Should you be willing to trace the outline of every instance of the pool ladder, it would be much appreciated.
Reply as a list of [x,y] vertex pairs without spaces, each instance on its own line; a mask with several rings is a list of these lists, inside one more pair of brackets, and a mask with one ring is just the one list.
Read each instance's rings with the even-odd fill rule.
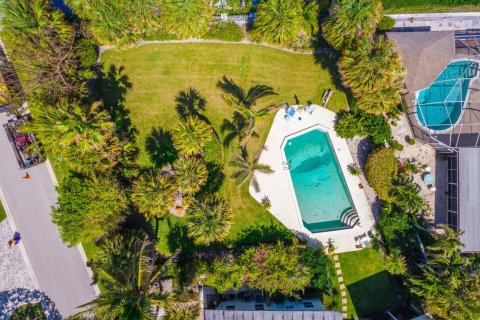
[[342,215],[341,222],[352,227],[359,223],[359,218],[357,213],[355,209],[351,208],[351,209]]

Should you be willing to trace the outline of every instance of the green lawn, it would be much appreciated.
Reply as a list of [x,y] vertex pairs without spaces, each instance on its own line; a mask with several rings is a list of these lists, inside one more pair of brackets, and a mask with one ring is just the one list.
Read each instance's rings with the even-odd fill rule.
[[5,218],[6,220],[6,213],[2,203],[0,201],[0,222],[4,220]]
[[345,284],[347,288],[348,308],[348,313],[350,318],[357,316],[361,317],[384,311],[397,303],[395,291],[388,273],[384,268],[383,260],[381,254],[373,249],[365,249],[363,250],[339,254],[339,260],[340,262]]
[[449,0],[382,0],[383,5],[387,13],[422,13],[461,12],[480,11],[480,0],[465,0],[461,1]]
[[[274,49],[255,45],[227,44],[164,44],[138,46],[124,51],[106,51],[101,57],[108,85],[121,68],[124,82],[129,84],[125,94],[117,93],[116,99],[125,99],[124,105],[134,125],[138,130],[138,142],[141,149],[139,160],[140,166],[151,166],[159,160],[154,157],[160,153],[147,146],[147,141],[157,135],[152,135],[154,129],[170,130],[179,120],[175,107],[175,98],[180,91],[193,87],[199,91],[207,100],[206,110],[203,114],[212,124],[223,139],[220,128],[224,119],[230,119],[234,109],[225,103],[220,92],[216,87],[216,83],[224,74],[243,86],[262,84],[272,86],[279,94],[261,101],[259,108],[271,104],[289,103],[294,105],[297,98],[302,103],[309,101],[320,103],[324,92],[328,87],[335,90],[329,104],[330,109],[337,111],[347,106],[345,93],[335,87],[339,78],[332,78],[331,72],[336,70],[334,63],[323,57],[288,53]],[[226,177],[219,185],[219,194],[229,201],[234,217],[231,231],[226,242],[235,244],[239,242],[260,241],[260,237],[274,237],[285,232],[284,228],[248,194],[247,185],[239,186],[230,179],[231,171],[227,165],[224,170]],[[172,217],[161,222],[159,229],[159,249],[166,253],[179,246],[185,236],[185,225],[183,220]],[[251,155],[260,150],[266,138],[273,118],[273,114],[260,120],[258,124],[258,138],[253,138],[247,147]],[[225,162],[229,161],[230,150],[224,150]]]

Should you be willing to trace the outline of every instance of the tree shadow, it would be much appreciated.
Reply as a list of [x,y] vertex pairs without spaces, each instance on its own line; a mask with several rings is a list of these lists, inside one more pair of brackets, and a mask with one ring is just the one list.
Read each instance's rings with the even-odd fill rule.
[[233,140],[236,138],[242,139],[244,133],[247,129],[247,120],[243,114],[235,110],[232,116],[232,120],[224,119],[222,124],[220,128],[222,134],[226,133],[228,134],[224,137],[223,144],[226,147],[230,146]]
[[397,298],[390,278],[388,272],[384,270],[354,283],[347,285],[347,290],[348,290],[353,304],[359,317],[366,317],[379,312],[389,309],[397,304]]
[[23,288],[17,288],[9,290],[0,292],[0,319],[9,319],[10,317],[17,308],[26,303],[40,303],[42,310],[45,315],[47,320],[61,320],[62,316],[57,309],[54,302],[44,293],[38,290],[30,290]]
[[192,252],[196,247],[194,240],[188,233],[188,229],[186,225],[177,223],[173,223],[167,216],[167,222],[169,226],[169,232],[167,236],[167,244],[171,252],[173,252],[179,248],[182,252]]
[[176,110],[180,117],[184,119],[190,116],[194,116],[199,117],[201,116],[200,111],[205,111],[206,105],[206,99],[199,93],[200,92],[191,86],[188,90],[184,90],[180,91],[175,100],[177,104],[176,106]]
[[200,192],[196,195],[200,197],[204,197],[208,195],[213,194],[219,191],[225,179],[225,175],[222,170],[223,167],[220,164],[212,162],[207,162],[206,165],[208,173],[208,177],[207,181]]
[[151,161],[155,166],[157,168],[161,168],[167,164],[170,164],[178,158],[178,151],[174,148],[172,134],[162,128],[153,128],[151,133],[146,139],[146,150],[149,155]]
[[293,234],[287,229],[272,222],[268,225],[263,225],[253,226],[243,230],[241,232],[231,243],[235,246],[245,246],[252,245],[260,243],[271,243],[275,242],[280,241],[287,243],[291,243],[293,238]]

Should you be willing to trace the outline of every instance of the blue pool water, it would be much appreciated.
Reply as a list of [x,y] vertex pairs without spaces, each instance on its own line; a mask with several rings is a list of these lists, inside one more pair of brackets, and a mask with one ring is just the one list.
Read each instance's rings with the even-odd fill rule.
[[478,66],[477,62],[463,60],[465,61],[456,61],[449,64],[436,79],[431,86],[418,92],[416,110],[420,122],[429,129],[438,131],[448,129],[458,121],[467,95],[470,82],[477,74]]
[[316,129],[286,141],[284,152],[287,160],[290,165],[290,174],[304,226],[312,232],[318,232],[349,227],[341,221],[342,213],[352,210],[353,206],[346,184],[327,133]]

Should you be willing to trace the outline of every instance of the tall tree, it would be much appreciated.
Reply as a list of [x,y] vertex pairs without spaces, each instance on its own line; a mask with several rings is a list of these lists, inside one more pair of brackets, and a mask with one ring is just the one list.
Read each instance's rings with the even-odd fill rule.
[[132,200],[142,214],[148,219],[156,218],[157,219],[161,218],[167,214],[169,209],[175,204],[175,186],[172,180],[172,178],[164,174],[157,174],[152,171],[141,174],[141,177],[133,183]]
[[100,44],[124,46],[138,41],[147,34],[154,31],[160,27],[161,20],[160,17],[160,0],[67,0],[68,5],[83,19],[87,21],[90,29]]
[[311,1],[308,3],[302,0],[268,0],[258,4],[257,13],[255,19],[254,28],[265,41],[275,44],[281,45],[285,45],[295,40],[302,30],[309,34],[318,31],[318,5],[316,1]]
[[358,41],[356,46],[345,50],[338,63],[340,73],[344,84],[351,89],[356,99],[356,103],[360,109],[373,113],[379,113],[388,112],[394,109],[400,101],[400,90],[401,92],[404,76],[404,70],[399,57],[398,53],[394,50],[393,43],[383,37],[379,37],[375,39],[366,38]]
[[183,39],[194,37],[200,37],[204,35],[208,28],[213,17],[214,11],[210,0],[163,0],[162,11],[162,21],[168,31]]
[[192,196],[199,191],[201,187],[205,184],[208,178],[208,171],[206,166],[203,160],[198,158],[190,157],[182,157],[175,161],[173,165],[174,170],[175,184],[182,196]]
[[212,140],[214,136],[212,127],[203,121],[196,117],[187,117],[186,120],[181,122],[172,130],[174,146],[181,153],[185,155],[190,156],[201,154],[203,152],[203,148],[208,141]]
[[60,99],[56,104],[46,105],[36,102],[32,103],[31,109],[34,120],[26,125],[26,129],[34,133],[40,141],[48,156],[53,156],[56,160],[63,161],[73,170],[86,175],[105,172],[116,165],[122,153],[123,146],[116,135],[116,127],[107,112],[101,109],[101,104],[97,102],[87,106],[82,106],[78,101],[70,102],[65,99]]
[[[77,40],[81,38],[82,32],[79,27],[70,25],[64,18],[61,12],[53,8],[51,1],[47,0],[6,0],[1,2],[0,7],[1,19],[0,23],[3,27],[1,34],[9,55],[23,83],[24,88],[27,94],[40,93],[45,100],[54,101],[60,97],[80,97],[87,92],[86,80],[93,77],[93,73],[81,65],[78,49],[79,45]],[[3,65],[12,67],[8,62]],[[14,71],[8,73],[14,75]]]
[[255,157],[252,162],[248,158],[248,156],[244,151],[242,155],[233,152],[233,159],[228,163],[236,169],[232,176],[240,185],[250,180],[250,183],[254,188],[256,192],[260,192],[260,187],[256,176],[256,172],[262,172],[260,173],[270,174],[274,172],[269,165],[262,164],[258,164],[258,157]]
[[118,228],[118,224],[124,220],[127,203],[126,197],[122,188],[112,179],[108,177],[103,177],[97,180],[91,180],[87,178],[81,178],[73,176],[68,176],[57,189],[59,196],[57,204],[52,210],[52,221],[58,226],[62,240],[69,246],[75,246],[82,240],[87,239],[91,241],[96,241],[102,236]]
[[161,259],[156,252],[154,244],[147,240],[139,240],[136,245],[130,268],[127,272],[122,272],[111,268],[99,269],[99,275],[102,280],[103,286],[102,291],[99,296],[92,301],[78,307],[86,310],[77,313],[73,318],[80,319],[85,316],[89,316],[93,315],[100,319],[113,319],[152,320],[157,319],[157,308],[163,307],[167,296],[161,292],[161,280],[166,278],[167,270],[171,260],[165,259]]
[[[255,127],[257,119],[268,114],[273,109],[277,107],[273,106],[267,107],[257,110],[253,110],[253,108],[257,103],[258,100],[268,96],[277,95],[273,88],[265,85],[258,85],[251,87],[246,91],[232,80],[223,75],[222,80],[217,81],[217,87],[224,92],[224,98],[226,102],[240,109],[238,110],[243,116],[244,120],[240,121],[245,124],[242,134],[238,136],[241,137],[240,146],[244,147],[248,140],[255,132]],[[238,117],[239,115],[234,113],[234,117]]]
[[189,223],[188,229],[192,237],[199,243],[207,244],[224,239],[231,227],[231,214],[226,202],[215,197],[210,197],[202,201],[193,200],[193,203],[189,209],[187,218]]
[[369,38],[375,33],[376,27],[382,16],[382,6],[380,0],[333,0],[330,9],[330,15],[325,21],[322,26],[323,32],[323,36],[331,46],[340,51],[350,47],[356,39]]

